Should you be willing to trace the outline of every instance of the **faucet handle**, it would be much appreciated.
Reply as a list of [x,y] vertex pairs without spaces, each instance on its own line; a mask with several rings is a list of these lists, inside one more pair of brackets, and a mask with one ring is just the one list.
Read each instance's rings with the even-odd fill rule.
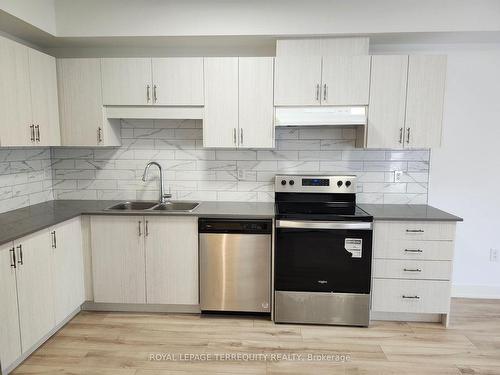
[[162,197],[166,199],[168,199],[172,198],[172,194],[163,194],[163,196]]

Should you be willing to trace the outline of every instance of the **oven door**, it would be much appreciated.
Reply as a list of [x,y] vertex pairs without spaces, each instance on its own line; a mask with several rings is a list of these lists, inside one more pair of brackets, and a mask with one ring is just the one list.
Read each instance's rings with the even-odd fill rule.
[[350,222],[346,221],[332,222],[276,220],[275,251],[275,290],[282,291],[327,292],[332,293],[370,293],[371,277],[372,242],[372,222]]

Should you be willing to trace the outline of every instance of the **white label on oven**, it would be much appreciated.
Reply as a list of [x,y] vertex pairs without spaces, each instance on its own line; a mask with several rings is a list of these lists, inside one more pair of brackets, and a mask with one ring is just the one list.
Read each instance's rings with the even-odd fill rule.
[[346,250],[351,253],[353,258],[361,258],[362,256],[362,239],[360,238],[345,238],[345,250]]

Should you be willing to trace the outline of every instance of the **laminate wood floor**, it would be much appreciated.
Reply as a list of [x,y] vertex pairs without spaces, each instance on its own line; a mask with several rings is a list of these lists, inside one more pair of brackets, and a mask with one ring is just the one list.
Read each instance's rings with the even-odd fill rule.
[[[194,315],[83,312],[78,315],[15,370],[13,374],[161,375],[168,374],[411,374],[500,374],[500,300],[453,299],[451,321],[448,330],[436,323],[403,323],[375,321],[369,328],[293,325],[277,325],[262,319],[231,317],[209,317]],[[151,354],[159,357],[154,360],[150,359]],[[311,361],[309,356],[320,356]],[[187,355],[196,356],[190,359]]]

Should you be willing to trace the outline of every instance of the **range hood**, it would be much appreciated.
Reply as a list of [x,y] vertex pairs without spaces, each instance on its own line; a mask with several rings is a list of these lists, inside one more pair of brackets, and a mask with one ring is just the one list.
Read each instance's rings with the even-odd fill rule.
[[275,126],[324,126],[328,125],[361,126],[367,124],[366,106],[323,106],[321,107],[275,107]]

